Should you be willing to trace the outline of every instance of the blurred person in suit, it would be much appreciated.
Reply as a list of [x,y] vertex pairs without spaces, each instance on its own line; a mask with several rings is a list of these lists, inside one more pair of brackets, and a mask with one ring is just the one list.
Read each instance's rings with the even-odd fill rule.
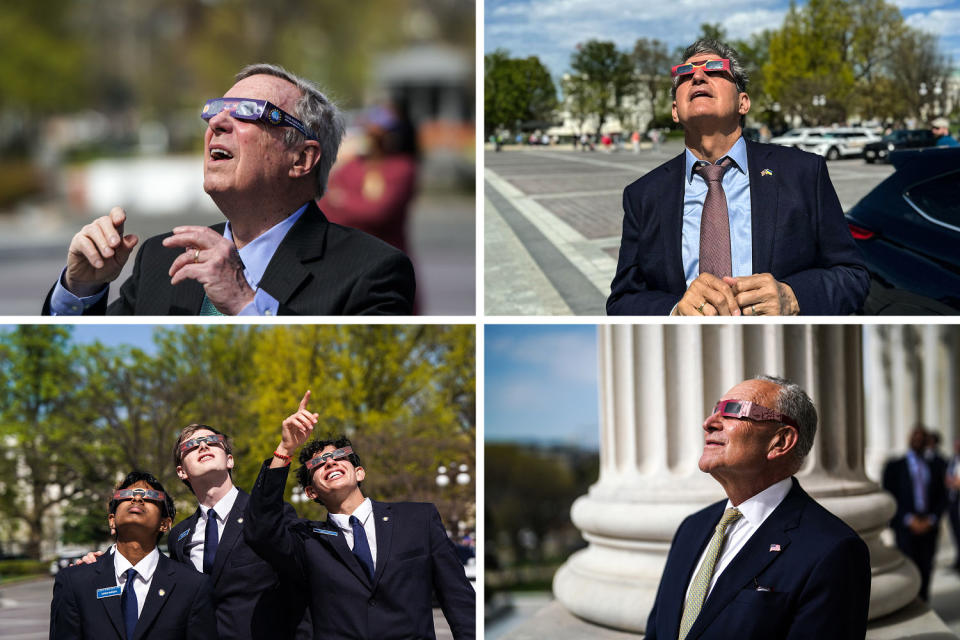
[[71,240],[64,270],[48,294],[42,312],[48,315],[272,315],[283,314],[308,315],[411,314],[415,288],[413,266],[402,252],[367,234],[329,222],[314,201],[322,196],[345,129],[339,111],[315,85],[275,65],[261,64],[244,67],[224,97],[207,100],[200,115],[208,124],[204,139],[204,188],[228,221],[212,227],[185,225],[146,240],[137,255],[132,274],[121,287],[118,299],[107,307],[108,285],[117,278],[140,238],[123,232],[128,215],[120,206],[82,228]]
[[868,548],[855,531],[812,499],[793,476],[801,467],[816,434],[817,412],[809,397],[799,386],[781,378],[762,376],[737,384],[726,393],[703,423],[704,447],[698,467],[720,483],[728,497],[684,519],[675,534],[646,629],[646,639],[758,639],[800,637],[843,640],[865,638],[871,578]]
[[170,527],[175,513],[173,501],[160,482],[148,473],[135,471],[128,474],[117,486],[109,506],[108,523],[116,541],[114,548],[91,563],[63,568],[56,576],[51,607],[49,637],[53,640],[205,640],[218,637],[207,577],[188,566],[171,560],[158,551],[157,544]]
[[751,104],[746,90],[748,78],[735,49],[714,40],[698,40],[685,50],[682,63],[673,67],[673,120],[683,126],[686,151],[627,186],[623,194],[624,218],[618,264],[607,302],[608,315],[837,315],[854,313],[861,308],[869,288],[869,275],[851,235],[822,157],[792,148],[750,142],[743,138],[742,128]]
[[324,505],[329,515],[325,522],[284,521],[281,509],[282,497],[292,457],[307,440],[320,416],[307,410],[310,394],[307,390],[296,412],[283,421],[280,441],[271,459],[265,461],[252,491],[244,533],[250,545],[273,565],[284,580],[292,580],[308,599],[316,638],[385,640],[413,638],[435,638],[432,607],[434,593],[456,640],[475,639],[475,595],[434,505],[426,503],[374,501],[363,495],[361,485],[367,474],[347,437],[312,441],[300,452],[297,478],[307,497]]

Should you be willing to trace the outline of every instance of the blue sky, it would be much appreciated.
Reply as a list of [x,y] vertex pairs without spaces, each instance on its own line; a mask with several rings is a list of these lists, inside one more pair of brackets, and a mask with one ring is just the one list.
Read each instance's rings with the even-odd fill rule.
[[[752,33],[781,27],[790,0],[726,0],[712,3],[701,0],[676,0],[663,2],[626,0],[486,0],[484,53],[505,47],[515,57],[538,55],[557,79],[566,71],[576,44],[591,39],[612,40],[622,49],[631,49],[638,37],[657,38],[667,43],[669,49],[688,44],[695,38],[702,23],[720,23],[732,39],[745,39]],[[909,25],[940,36],[942,52],[952,57],[955,64],[960,63],[960,0],[888,0],[899,7]]]
[[[106,346],[116,346],[124,344],[136,346],[149,353],[153,353],[155,349],[152,338],[155,327],[164,326],[168,328],[182,325],[165,325],[143,324],[130,325],[120,324],[73,324],[72,337],[73,342],[80,344],[87,344],[98,340]],[[6,332],[14,329],[16,325],[0,325],[0,329]]]
[[597,448],[599,439],[598,428],[597,363],[596,328],[592,325],[487,325],[485,329],[485,402],[484,407],[485,441],[513,441],[580,444],[586,447]]

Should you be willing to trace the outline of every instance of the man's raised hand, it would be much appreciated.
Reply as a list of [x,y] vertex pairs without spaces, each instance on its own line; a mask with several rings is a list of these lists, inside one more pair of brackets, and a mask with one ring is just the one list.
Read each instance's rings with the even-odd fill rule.
[[281,442],[276,451],[282,455],[291,456],[303,444],[308,440],[319,418],[319,414],[308,411],[307,407],[311,394],[308,389],[301,400],[297,411],[286,418],[282,424]]
[[125,212],[120,206],[112,208],[108,215],[98,218],[81,229],[72,239],[68,250],[67,265],[63,283],[67,290],[80,298],[92,295],[117,278],[139,239],[134,234],[122,235],[126,216]]

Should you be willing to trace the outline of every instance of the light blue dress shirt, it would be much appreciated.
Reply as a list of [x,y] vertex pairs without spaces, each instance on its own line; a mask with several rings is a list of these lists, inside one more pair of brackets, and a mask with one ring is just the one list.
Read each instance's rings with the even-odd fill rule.
[[[274,226],[238,251],[245,268],[244,275],[248,283],[255,291],[254,300],[243,308],[237,315],[276,315],[280,303],[265,291],[259,288],[259,283],[271,259],[285,236],[307,208],[308,202],[284,220]],[[83,311],[97,303],[108,292],[108,287],[91,296],[81,298],[74,295],[63,286],[64,269],[52,293],[50,308],[52,315],[81,315]],[[224,228],[224,238],[233,241],[229,220]]]
[[[746,144],[741,136],[723,157],[729,157],[735,164],[725,172],[721,182],[727,200],[730,229],[732,275],[735,277],[753,275],[752,256],[751,204]],[[707,192],[707,182],[692,170],[700,161],[686,148],[682,236],[682,259],[687,288],[699,274],[700,224],[703,205]]]

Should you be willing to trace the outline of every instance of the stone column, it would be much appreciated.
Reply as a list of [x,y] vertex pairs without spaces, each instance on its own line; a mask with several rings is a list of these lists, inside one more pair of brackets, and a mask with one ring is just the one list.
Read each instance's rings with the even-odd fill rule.
[[572,521],[582,532],[589,546],[570,557],[554,578],[554,595],[568,610],[586,620],[628,631],[643,631],[656,591],[672,537],[682,518],[725,496],[717,482],[696,468],[702,445],[702,421],[718,398],[735,383],[761,373],[786,376],[805,388],[818,408],[820,419],[815,445],[797,478],[808,492],[859,532],[870,548],[873,573],[870,619],[895,611],[914,599],[920,583],[915,570],[896,550],[882,544],[879,536],[894,511],[893,500],[865,476],[863,461],[864,443],[861,332],[859,325],[705,325],[616,325],[599,327],[600,407],[600,480],[572,506]]

